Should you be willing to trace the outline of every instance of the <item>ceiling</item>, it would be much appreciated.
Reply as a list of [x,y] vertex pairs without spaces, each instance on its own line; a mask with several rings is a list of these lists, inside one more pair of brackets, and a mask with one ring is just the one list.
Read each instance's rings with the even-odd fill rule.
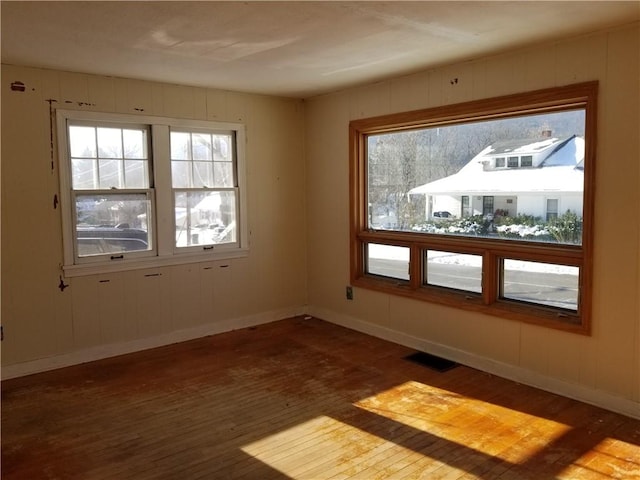
[[636,1],[567,1],[459,2],[455,1],[285,2],[266,1],[188,2],[151,1],[131,2],[115,1],[101,2],[87,1],[57,2],[3,1],[1,5],[2,63],[13,64],[266,94],[303,98],[451,63],[631,23],[640,20],[640,2]]

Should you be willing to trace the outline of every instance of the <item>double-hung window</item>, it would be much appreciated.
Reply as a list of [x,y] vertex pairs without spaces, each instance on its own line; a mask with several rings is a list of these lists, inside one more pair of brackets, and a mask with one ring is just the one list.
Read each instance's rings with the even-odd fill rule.
[[233,131],[200,131],[172,129],[170,135],[172,184],[175,209],[175,247],[180,248],[199,248],[212,249],[215,244],[234,244],[237,240],[237,204],[238,190],[233,147],[235,140]]
[[112,259],[123,259],[125,253],[132,258],[153,255],[155,251],[154,230],[154,195],[149,144],[149,127],[142,125],[98,124],[80,121],[69,121],[68,126],[70,168],[69,204],[74,228],[70,235],[73,240],[75,258],[78,263],[87,263],[97,256]]
[[248,252],[244,150],[244,125],[232,123],[193,121],[156,117],[122,115],[58,110],[57,115],[64,250],[64,268],[67,275],[78,275],[244,256]]
[[585,334],[590,332],[592,253],[597,83],[591,82],[459,104],[351,121],[350,126],[350,171],[351,281],[355,286]]

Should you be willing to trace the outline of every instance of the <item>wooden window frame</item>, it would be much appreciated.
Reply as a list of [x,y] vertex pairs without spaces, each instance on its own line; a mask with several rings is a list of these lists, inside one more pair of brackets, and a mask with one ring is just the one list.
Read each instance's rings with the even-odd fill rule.
[[[426,109],[355,120],[349,123],[350,191],[350,280],[352,285],[363,288],[424,301],[590,336],[591,327],[593,260],[592,262],[594,213],[597,101],[598,83],[594,81]],[[582,245],[557,244],[399,231],[368,229],[367,172],[367,136],[405,131],[428,127],[460,124],[474,120],[507,118],[527,114],[557,112],[578,108],[585,109],[585,143]],[[570,312],[548,306],[511,301],[500,297],[501,264],[505,258],[580,267],[577,312]],[[482,294],[475,296],[451,289],[425,286],[423,282],[423,251],[429,249],[482,255]],[[410,249],[410,281],[401,282],[396,279],[367,274],[365,261],[366,249],[369,243],[403,246]]]

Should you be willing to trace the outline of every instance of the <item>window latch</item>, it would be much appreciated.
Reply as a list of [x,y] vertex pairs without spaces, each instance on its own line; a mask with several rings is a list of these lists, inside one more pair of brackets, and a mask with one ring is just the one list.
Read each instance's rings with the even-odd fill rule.
[[116,260],[123,259],[124,257],[124,255],[113,255],[109,258],[112,260]]

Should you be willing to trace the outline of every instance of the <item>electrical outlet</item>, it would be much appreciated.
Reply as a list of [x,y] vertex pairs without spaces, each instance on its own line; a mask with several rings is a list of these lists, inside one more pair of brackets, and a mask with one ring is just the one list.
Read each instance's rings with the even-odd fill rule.
[[353,300],[353,290],[352,286],[346,286],[346,296],[347,300]]

